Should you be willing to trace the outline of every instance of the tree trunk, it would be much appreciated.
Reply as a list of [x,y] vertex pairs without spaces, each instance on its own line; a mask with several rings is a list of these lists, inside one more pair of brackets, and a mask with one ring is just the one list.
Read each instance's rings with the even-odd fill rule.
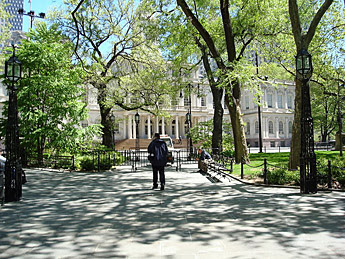
[[213,125],[212,144],[212,148],[213,152],[217,154],[222,149],[222,145],[223,137],[222,139],[223,127],[223,115],[224,111],[221,102],[223,94],[223,89],[217,88],[216,86],[212,86],[211,88],[213,96],[214,105],[215,105],[213,120]]
[[227,93],[225,96],[225,101],[227,106],[229,110],[232,127],[233,137],[234,137],[235,155],[235,161],[236,163],[240,163],[242,161],[246,163],[250,163],[247,149],[246,140],[241,110],[240,105],[240,99],[236,99]]
[[222,136],[223,128],[223,114],[224,112],[222,104],[223,92],[224,92],[223,88],[220,88],[215,80],[214,75],[212,71],[205,46],[201,44],[198,38],[195,38],[196,43],[200,49],[202,53],[202,58],[204,67],[206,71],[207,76],[211,90],[213,99],[214,107],[213,125],[212,144],[212,149],[213,153],[218,154],[222,149],[223,140]]
[[112,130],[110,117],[111,107],[107,106],[106,102],[107,100],[107,96],[106,85],[102,85],[98,87],[97,86],[98,92],[98,103],[100,108],[101,122],[102,127],[103,125],[102,132],[102,145],[107,146],[105,147],[112,148],[113,146],[113,142],[112,144],[113,139],[112,134]]
[[300,163],[301,141],[301,129],[300,125],[301,115],[301,94],[302,82],[299,80],[295,79],[296,86],[295,91],[295,100],[294,119],[292,131],[292,136],[290,150],[289,165],[289,169],[297,169]]

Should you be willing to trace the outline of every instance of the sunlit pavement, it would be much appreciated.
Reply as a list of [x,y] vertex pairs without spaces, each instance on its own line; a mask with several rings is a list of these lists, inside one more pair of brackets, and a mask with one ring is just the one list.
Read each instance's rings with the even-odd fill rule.
[[136,172],[131,172],[131,167],[119,167],[113,172],[94,173],[68,172],[53,172],[37,170],[26,170],[28,183],[24,185],[22,202],[5,204],[0,210],[0,258],[208,258],[345,258],[345,194],[340,192],[327,193],[323,192],[312,195],[300,195],[298,189],[267,188],[244,185],[234,180],[225,179],[223,183],[212,183],[197,172],[196,165],[183,166],[182,171],[176,172],[175,168],[168,168],[166,174],[167,182],[165,191],[151,190],[152,182],[150,167],[141,168]]

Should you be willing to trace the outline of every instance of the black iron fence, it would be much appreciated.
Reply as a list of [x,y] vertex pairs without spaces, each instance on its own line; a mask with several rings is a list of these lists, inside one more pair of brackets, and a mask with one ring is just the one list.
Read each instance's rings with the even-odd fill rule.
[[[123,159],[121,162],[122,165],[126,165],[131,166],[134,171],[140,167],[149,166],[152,165],[148,159],[148,155],[149,155],[147,151],[139,150],[124,150],[122,151],[118,151]],[[192,153],[188,150],[181,149],[177,150],[169,150],[168,166],[176,167],[176,171],[181,170],[181,164],[191,163],[195,163],[198,161],[196,160],[197,154],[195,150]]]
[[[78,169],[88,171],[96,171],[107,170],[116,165],[128,165],[135,169],[145,166],[151,165],[148,159],[148,155],[147,151],[140,150],[123,150],[119,151],[111,150],[90,150],[86,151],[82,151],[79,156],[71,155],[44,155],[42,159],[38,159],[36,154],[22,154],[22,162],[24,167],[37,167],[52,168],[73,170]],[[181,164],[192,163],[196,163],[197,152],[195,149],[191,154],[189,150],[183,149],[170,150],[169,153],[170,157],[168,165],[176,168],[176,170],[180,170]],[[7,156],[4,152],[3,156]]]

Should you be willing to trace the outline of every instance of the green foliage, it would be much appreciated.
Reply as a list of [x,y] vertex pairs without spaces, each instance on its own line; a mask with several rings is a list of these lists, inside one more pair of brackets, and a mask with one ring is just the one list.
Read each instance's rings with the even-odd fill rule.
[[[191,128],[190,132],[194,143],[201,143],[202,147],[207,149],[212,147],[212,140],[213,124],[213,120],[210,120],[205,122],[201,122]],[[224,153],[225,152],[227,152],[227,154],[232,154],[234,148],[233,143],[233,139],[230,133],[231,125],[230,123],[224,122],[223,125],[223,141],[222,145]]]
[[299,185],[300,178],[299,171],[288,171],[287,169],[277,168],[276,169],[270,170],[268,170],[267,175],[267,179],[269,184],[274,184],[281,185],[288,184]]
[[21,86],[18,91],[18,108],[20,115],[20,131],[24,138],[21,142],[24,145],[28,152],[36,150],[37,153],[43,153],[45,149],[53,149],[61,151],[71,151],[76,150],[92,139],[99,131],[99,125],[94,125],[90,127],[82,128],[78,126],[82,121],[87,119],[88,113],[86,105],[83,101],[85,93],[84,89],[79,86],[82,82],[84,74],[80,67],[72,63],[73,45],[60,32],[55,25],[49,27],[43,23],[38,23],[35,30],[30,31],[27,39],[23,40],[17,54],[23,65],[24,76],[21,82]]
[[344,158],[339,156],[338,154],[332,157],[330,153],[327,157],[323,157],[318,159],[317,162],[317,168],[319,181],[323,184],[327,184],[328,180],[328,170],[329,172],[328,164],[329,159],[331,162],[331,167],[332,179],[337,180],[343,186],[345,186],[345,162]]

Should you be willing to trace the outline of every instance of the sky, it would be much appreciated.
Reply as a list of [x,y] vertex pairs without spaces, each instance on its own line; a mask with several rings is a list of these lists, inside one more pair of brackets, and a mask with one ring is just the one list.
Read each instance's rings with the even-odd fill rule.
[[[30,1],[28,0],[24,0],[24,9],[27,13],[28,12],[31,10],[36,11],[35,12],[35,15],[37,15],[42,12],[45,13],[47,13],[49,9],[53,7],[54,6],[59,6],[62,4],[63,0],[31,0],[31,4],[29,3]],[[23,31],[26,32],[27,32],[30,26],[30,17],[28,16],[23,16]],[[38,19],[40,18],[36,18],[34,19]],[[31,9],[30,8],[31,5]]]

